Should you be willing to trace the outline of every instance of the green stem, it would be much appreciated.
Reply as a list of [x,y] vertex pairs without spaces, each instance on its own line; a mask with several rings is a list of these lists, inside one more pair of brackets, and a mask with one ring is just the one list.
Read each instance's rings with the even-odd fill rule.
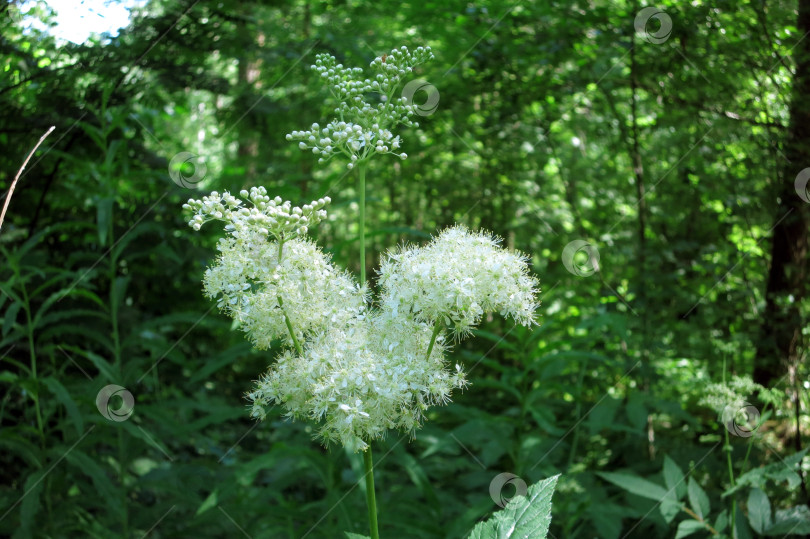
[[429,359],[437,337],[443,327],[443,322],[440,320],[435,323],[429,346],[427,352],[426,356],[426,360]]
[[371,539],[379,539],[376,504],[373,470],[373,460],[371,447],[369,446],[364,453],[364,458],[366,489],[366,495],[370,532]]
[[359,228],[360,254],[360,283],[363,287],[366,282],[366,267],[365,244],[365,180],[366,164],[362,162],[359,166],[359,216],[358,220]]
[[294,329],[288,316],[283,306],[283,301],[280,295],[277,298],[280,308],[281,308],[288,331],[293,341],[294,346],[299,356],[303,356],[303,350],[296,336]]

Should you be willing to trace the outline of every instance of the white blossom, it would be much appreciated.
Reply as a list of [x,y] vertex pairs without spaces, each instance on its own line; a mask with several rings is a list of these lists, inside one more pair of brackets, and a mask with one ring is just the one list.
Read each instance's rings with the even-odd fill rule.
[[253,417],[263,418],[269,404],[282,404],[291,418],[312,420],[321,424],[318,435],[326,442],[338,442],[354,450],[365,450],[369,441],[383,436],[389,428],[410,432],[419,427],[429,406],[448,403],[453,388],[462,388],[467,384],[459,364],[452,369],[447,366],[441,336],[427,355],[432,333],[431,326],[403,317],[396,319],[373,313],[369,316],[356,317],[343,327],[336,325],[308,341],[300,358],[291,352],[284,353],[258,383],[256,389],[247,395],[253,402]]
[[203,276],[205,295],[218,299],[218,306],[237,321],[256,347],[264,350],[279,340],[285,348],[247,396],[252,403],[251,415],[263,420],[270,405],[281,405],[290,418],[309,420],[319,425],[318,435],[325,443],[338,442],[356,451],[367,449],[369,441],[382,437],[390,428],[412,433],[423,423],[428,406],[447,404],[454,389],[464,388],[467,382],[461,365],[448,363],[446,327],[459,337],[469,332],[486,312],[498,312],[528,326],[534,322],[536,279],[530,276],[525,256],[499,248],[496,238],[458,226],[446,230],[424,247],[404,248],[389,252],[380,269],[381,296],[378,310],[369,310],[366,293],[348,273],[335,267],[324,253],[305,236],[308,227],[325,218],[326,198],[298,208],[278,198],[270,200],[263,187],[240,193],[253,206],[247,209],[237,197],[215,192],[199,201],[191,200],[184,208],[195,212],[189,223],[195,230],[209,220],[224,220],[227,235],[218,242],[219,257]]
[[403,311],[412,314],[419,320],[431,323],[443,323],[455,330],[457,338],[467,334],[479,323],[484,313],[494,312],[511,317],[518,323],[527,326],[535,323],[536,297],[538,282],[529,272],[525,256],[500,248],[497,239],[484,233],[472,233],[462,225],[446,229],[425,247],[400,248],[389,252],[381,264],[379,283],[382,288],[382,305],[395,317]]

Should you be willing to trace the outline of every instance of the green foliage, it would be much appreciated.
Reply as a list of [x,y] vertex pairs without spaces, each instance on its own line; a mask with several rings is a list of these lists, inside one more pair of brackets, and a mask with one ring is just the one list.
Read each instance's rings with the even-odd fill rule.
[[551,499],[559,476],[555,476],[531,486],[526,496],[516,496],[500,511],[487,521],[479,523],[471,532],[470,539],[505,539],[523,537],[530,537],[540,539],[546,539],[551,521]]
[[[318,243],[332,246],[333,259],[357,272],[357,228],[350,226],[359,195],[339,161],[314,171],[313,158],[285,140],[285,134],[329,117],[332,109],[315,73],[307,69],[317,52],[330,51],[342,64],[363,66],[396,44],[430,46],[436,58],[414,72],[440,92],[439,108],[417,128],[401,128],[410,158],[374,160],[369,166],[368,267],[377,267],[384,246],[419,241],[454,221],[499,232],[508,245],[529,253],[543,286],[540,327],[530,331],[493,319],[453,351],[475,384],[429,419],[413,441],[389,435],[374,452],[382,537],[466,537],[483,515],[497,509],[487,490],[494,476],[507,470],[531,484],[560,473],[549,535],[568,538],[703,537],[809,534],[801,479],[809,462],[794,436],[808,440],[807,362],[774,387],[782,398],[769,406],[758,393],[744,398],[761,412],[759,426],[748,439],[729,433],[717,411],[701,405],[707,385],[753,374],[766,297],[772,227],[781,216],[778,193],[807,163],[783,159],[794,68],[791,57],[803,34],[796,26],[796,2],[658,2],[672,21],[672,35],[659,45],[633,35],[636,6],[622,2],[302,2],[175,2],[151,0],[118,36],[98,37],[83,45],[61,43],[29,24],[31,17],[50,17],[43,1],[8,23],[0,6],[0,189],[7,190],[26,153],[49,126],[57,126],[20,178],[0,235],[0,535],[18,537],[231,537],[334,537],[367,533],[363,485],[356,486],[362,458],[313,444],[306,425],[272,415],[259,427],[248,418],[243,392],[278,350],[255,353],[200,294],[199,279],[211,260],[215,238],[187,231],[176,207],[203,192],[262,186],[289,201],[331,196],[335,220],[320,224]],[[97,410],[96,395],[110,383],[130,390],[136,405],[126,422],[109,421]],[[567,271],[561,253],[577,239],[588,239],[600,253],[600,271],[584,277]],[[194,189],[172,182],[168,163],[181,151],[197,155],[180,169]],[[807,300],[797,298],[803,328],[809,328]],[[631,149],[638,141],[643,198]],[[806,351],[807,329],[797,332],[798,351]]]

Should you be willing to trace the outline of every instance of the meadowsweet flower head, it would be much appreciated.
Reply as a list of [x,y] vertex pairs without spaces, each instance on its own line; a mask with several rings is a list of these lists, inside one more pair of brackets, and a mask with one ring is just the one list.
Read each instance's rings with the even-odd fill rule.
[[447,229],[425,246],[394,250],[384,260],[380,271],[381,297],[379,310],[368,310],[366,293],[348,273],[333,266],[329,258],[305,236],[309,226],[325,218],[326,198],[298,208],[278,198],[270,199],[262,187],[240,193],[252,207],[244,207],[244,200],[215,192],[201,200],[191,200],[183,207],[195,213],[188,223],[196,229],[209,220],[225,221],[226,236],[218,242],[218,260],[204,273],[204,293],[239,323],[257,348],[265,349],[278,339],[287,347],[248,395],[254,417],[264,418],[270,405],[282,405],[290,418],[311,420],[320,426],[318,435],[325,443],[338,442],[355,450],[364,450],[372,440],[383,436],[389,428],[411,433],[420,427],[430,406],[447,404],[454,389],[466,387],[465,375],[460,365],[449,365],[446,359],[447,343],[444,328],[452,328],[458,337],[469,332],[486,312],[498,312],[528,326],[534,323],[536,280],[530,276],[525,257],[500,248],[496,239],[484,233],[474,233],[461,226]]
[[325,442],[338,442],[354,450],[363,450],[371,440],[382,437],[389,428],[411,432],[420,426],[427,406],[445,404],[454,388],[464,387],[466,380],[459,364],[452,370],[447,367],[442,342],[435,343],[428,357],[426,353],[431,339],[431,329],[428,325],[404,318],[396,321],[373,312],[371,316],[358,316],[343,326],[336,325],[307,342],[302,357],[289,352],[281,356],[248,396],[253,403],[253,417],[263,418],[269,404],[282,404],[290,417],[312,420],[320,424],[319,437]]
[[[348,169],[376,154],[390,153],[404,159],[408,156],[400,151],[401,139],[391,131],[398,125],[419,126],[411,119],[415,112],[415,108],[406,97],[398,96],[398,90],[415,66],[434,58],[429,47],[419,47],[412,52],[403,46],[371,61],[370,68],[376,73],[373,79],[365,78],[362,68],[346,68],[329,54],[318,54],[312,68],[327,86],[336,102],[335,118],[324,127],[314,122],[309,130],[294,131],[286,135],[287,140],[298,141],[300,150],[310,150],[319,157],[320,164],[335,156],[341,154],[349,158]],[[371,102],[371,96],[378,96]]]
[[457,337],[467,334],[479,323],[483,314],[492,312],[511,317],[518,323],[527,326],[535,323],[537,280],[531,276],[524,256],[499,247],[498,240],[484,233],[474,233],[462,226],[455,226],[444,231],[424,247],[401,248],[389,252],[381,264],[379,282],[382,288],[382,303],[393,318],[401,312],[411,313],[418,320],[431,323],[443,323],[454,329]]
[[194,228],[208,220],[226,221],[227,236],[219,241],[217,248],[220,253],[215,264],[206,270],[203,282],[206,296],[218,299],[218,306],[237,321],[257,348],[267,349],[274,340],[280,338],[291,346],[294,340],[288,329],[288,321],[294,329],[295,338],[300,340],[313,333],[324,331],[330,324],[341,323],[363,312],[366,301],[364,292],[347,272],[335,268],[327,256],[311,241],[303,237],[309,225],[316,223],[326,216],[323,208],[329,199],[322,199],[300,208],[293,208],[290,203],[267,197],[263,188],[253,188],[250,193],[250,200],[254,205],[253,209],[241,208],[241,201],[227,193],[221,195],[215,192],[201,201],[190,200],[185,208],[197,210],[189,224]]

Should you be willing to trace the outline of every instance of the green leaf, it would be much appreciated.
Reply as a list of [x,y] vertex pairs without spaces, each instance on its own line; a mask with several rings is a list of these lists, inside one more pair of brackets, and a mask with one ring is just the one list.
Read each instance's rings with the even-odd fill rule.
[[765,531],[765,535],[772,536],[801,535],[810,534],[810,510],[805,504],[782,510],[778,510],[775,515],[773,525]]
[[662,500],[659,506],[659,509],[664,519],[667,523],[671,523],[681,510],[681,504],[677,499],[674,491],[670,490]]
[[468,539],[483,539],[530,538],[543,539],[547,536],[551,518],[551,500],[559,475],[557,475],[532,485],[529,489],[526,496],[516,496],[509,501],[505,508],[495,514],[492,518],[475,526]]
[[760,488],[753,488],[750,492],[748,498],[748,516],[750,524],[754,531],[761,534],[767,528],[771,526],[771,507],[767,496]]
[[344,532],[346,536],[346,539],[370,539],[369,536],[363,535],[358,534],[350,532]]
[[83,418],[75,402],[67,390],[57,379],[51,377],[47,377],[41,379],[51,393],[55,395],[57,399],[65,408],[76,429],[78,436],[81,436],[84,430],[83,425]]
[[622,531],[622,518],[625,514],[626,509],[620,506],[609,503],[592,503],[588,509],[591,522],[598,531],[600,539],[619,539]]
[[694,520],[686,520],[679,523],[676,534],[675,539],[680,539],[688,536],[694,533],[701,531],[706,530],[706,527],[701,522]]
[[596,472],[600,477],[634,494],[657,501],[661,501],[666,497],[667,491],[661,486],[633,474],[622,472]]
[[714,527],[716,531],[722,534],[728,526],[729,522],[728,511],[724,509],[718,516],[715,522]]
[[105,247],[107,243],[107,237],[112,217],[114,198],[103,198],[98,200],[97,205],[97,227],[100,247]]
[[64,348],[82,356],[90,360],[95,365],[106,380],[110,382],[115,382],[118,378],[115,374],[113,366],[108,361],[94,353],[89,351],[83,350],[77,348],[64,346]]
[[218,504],[218,489],[214,489],[203,502],[196,511],[195,516],[198,516],[208,510],[214,507]]
[[688,483],[688,496],[690,505],[692,509],[701,519],[705,519],[708,517],[710,510],[710,504],[709,499],[705,492],[695,480],[690,476]]
[[741,507],[738,506],[737,509],[734,521],[734,530],[733,539],[753,539],[750,527]]
[[787,481],[788,487],[792,489],[796,488],[800,484],[801,479],[796,470],[799,463],[810,448],[809,447],[781,460],[763,467],[755,468],[741,476],[737,481],[736,486],[725,491],[722,496],[726,497],[733,494],[744,487],[749,486],[761,488],[764,487],[768,479],[779,482],[783,481]]
[[629,396],[625,411],[629,421],[630,426],[634,429],[642,429],[647,424],[648,412],[644,402],[644,396],[639,393],[633,393]]
[[682,499],[687,490],[684,475],[682,471],[679,467],[669,456],[665,456],[664,459],[663,473],[666,486],[668,490],[673,490],[678,500]]
[[24,537],[32,537],[31,529],[35,524],[34,519],[40,507],[40,495],[42,488],[42,479],[50,469],[43,468],[32,473],[27,479],[24,485],[21,504],[20,505],[20,519],[22,532]]
[[110,478],[105,470],[100,466],[96,460],[79,450],[75,450],[67,453],[66,460],[77,468],[80,472],[89,477],[92,481],[95,492],[107,507],[115,514],[117,518],[121,518],[124,513],[124,508],[122,502],[121,492]]
[[7,310],[3,319],[2,334],[4,336],[6,336],[13,326],[16,321],[17,315],[21,307],[21,303],[17,302],[13,302]]

